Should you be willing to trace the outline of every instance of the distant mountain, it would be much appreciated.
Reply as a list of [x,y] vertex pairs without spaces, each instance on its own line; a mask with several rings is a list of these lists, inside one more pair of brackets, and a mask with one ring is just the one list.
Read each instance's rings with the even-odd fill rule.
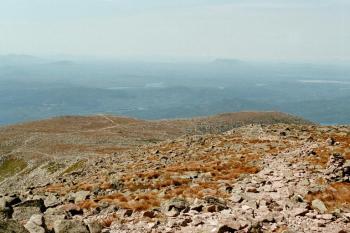
[[219,59],[215,59],[212,63],[212,64],[223,65],[232,65],[242,64],[246,63],[242,60],[237,59],[233,59],[217,58]]
[[76,64],[72,61],[68,60],[60,60],[58,61],[47,63],[47,65],[56,66],[71,66]]
[[7,54],[9,55],[0,55],[0,66],[9,65],[22,65],[37,64],[45,61],[44,59],[37,57],[29,55],[11,54]]

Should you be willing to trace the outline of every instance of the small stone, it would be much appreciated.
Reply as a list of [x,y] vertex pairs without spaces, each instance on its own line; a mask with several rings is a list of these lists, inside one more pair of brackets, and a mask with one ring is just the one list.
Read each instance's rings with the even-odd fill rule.
[[156,215],[155,211],[145,211],[143,214],[144,217],[152,218],[156,217]]
[[196,226],[198,226],[204,224],[203,219],[200,217],[195,217],[192,222],[191,225]]
[[166,211],[165,214],[166,216],[171,217],[175,217],[181,214],[180,213],[178,210],[177,210],[173,208],[174,209],[169,210],[171,211]]
[[74,198],[74,202],[77,203],[78,203],[87,199],[87,198],[90,194],[90,192],[88,191],[80,191],[76,192],[74,195],[73,193]]
[[300,181],[299,184],[303,186],[307,186],[310,185],[310,181],[308,179],[304,179]]
[[54,207],[60,204],[61,204],[61,202],[55,195],[51,194],[44,200],[44,204],[47,208],[52,207]]
[[272,187],[276,189],[281,188],[285,186],[284,182],[280,181],[275,181],[277,182],[272,183]]
[[292,210],[291,215],[294,216],[304,216],[307,212],[308,214],[308,210],[305,208],[296,208]]
[[125,217],[129,217],[133,214],[133,210],[129,209],[126,209],[122,211],[123,213],[121,214]]
[[179,226],[185,227],[189,225],[188,224],[192,222],[193,221],[189,218],[187,218],[179,222]]
[[211,206],[206,207],[206,211],[212,213],[217,212],[217,209],[215,205],[211,205]]
[[257,188],[253,187],[247,187],[245,191],[247,192],[258,193],[258,192]]
[[242,201],[244,199],[238,194],[233,193],[230,198],[231,201],[235,203],[238,203]]
[[312,213],[306,213],[305,216],[306,216],[313,219],[317,217],[315,216],[318,214]]
[[326,226],[324,222],[317,222],[317,226],[320,227],[325,227]]
[[196,212],[201,212],[202,211],[204,206],[200,204],[197,205],[192,207],[191,206],[191,210],[198,211]]
[[331,214],[322,214],[320,217],[320,219],[329,220],[331,220],[335,217]]
[[238,230],[240,229],[236,229],[229,225],[225,224],[225,225],[220,226],[218,230],[217,229],[217,233],[231,233],[231,232],[233,233],[237,231]]
[[253,208],[247,205],[244,205],[240,208],[242,208],[242,210],[246,211],[250,209],[251,209]]

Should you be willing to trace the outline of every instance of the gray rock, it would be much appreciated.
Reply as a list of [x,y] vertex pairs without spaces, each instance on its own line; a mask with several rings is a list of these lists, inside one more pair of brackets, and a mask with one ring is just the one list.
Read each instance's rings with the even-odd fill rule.
[[238,230],[240,230],[232,227],[232,226],[225,224],[221,226],[218,228],[218,229],[217,233],[231,233],[231,232],[233,233],[237,231]]
[[46,208],[53,207],[54,207],[62,203],[55,195],[51,194],[44,200],[44,204]]
[[14,212],[13,213],[12,217],[14,220],[23,221],[28,221],[32,215],[39,214],[41,214],[45,209],[44,205],[44,201],[41,199],[37,199],[39,200],[31,200],[25,201],[15,205],[13,209]]
[[233,193],[230,198],[231,201],[235,203],[238,203],[242,201],[243,200],[242,196],[238,195],[240,194]]
[[60,209],[50,208],[49,209],[48,208],[44,214],[44,221],[48,230],[53,230],[54,224],[54,222],[58,220],[62,220],[65,219],[66,216],[64,211]]
[[312,208],[317,210],[321,213],[323,214],[324,213],[327,211],[327,207],[325,205],[321,200],[317,199],[316,199],[312,201]]
[[0,219],[0,232],[3,233],[31,233],[26,229],[18,222],[14,220],[9,220],[1,221]]
[[0,220],[3,220],[11,218],[13,210],[11,209],[13,208],[7,207],[1,208],[0,206]]
[[308,213],[308,210],[305,208],[296,208],[292,210],[291,213],[292,216],[303,216]]
[[73,194],[75,204],[76,203],[78,203],[87,199],[87,198],[90,194],[90,192],[88,191],[80,191],[76,192],[75,194]]
[[102,225],[95,221],[96,222],[91,222],[87,224],[88,228],[90,232],[91,233],[101,233],[103,227],[102,226]]
[[320,215],[317,215],[316,217],[317,219],[330,220],[334,219],[334,216],[331,214],[324,214]]
[[31,216],[30,220],[28,220],[34,223],[39,226],[42,226],[43,224],[43,215],[39,214]]
[[0,198],[0,209],[5,209],[3,208],[7,207],[7,202],[5,198]]
[[16,207],[37,207],[41,209],[42,210],[44,210],[45,209],[44,202],[42,199],[36,199],[34,200],[30,200],[24,201],[13,206]]
[[211,196],[208,196],[203,199],[207,202],[207,203],[211,205],[216,206],[217,211],[220,211],[227,208],[227,206],[225,200],[215,197]]
[[30,219],[24,226],[30,233],[44,233],[46,232],[44,227],[43,226],[43,216],[41,215],[33,215]]
[[167,211],[172,211],[170,210],[174,209],[178,211],[181,211],[186,209],[189,208],[189,204],[186,200],[179,198],[175,198],[171,200],[167,203],[166,202],[166,207],[165,205]]
[[156,217],[157,213],[154,211],[145,211],[143,214],[144,217],[152,218]]
[[54,224],[54,232],[57,233],[89,233],[88,227],[82,222],[74,220],[56,220]]
[[0,208],[3,207],[9,207],[13,205],[17,204],[21,202],[20,198],[15,194],[16,195],[7,196],[0,198]]
[[311,185],[310,184],[310,183],[308,179],[304,179],[300,181],[299,184],[305,186]]
[[244,190],[247,192],[257,193],[260,192],[256,189],[258,188],[252,187],[248,187]]

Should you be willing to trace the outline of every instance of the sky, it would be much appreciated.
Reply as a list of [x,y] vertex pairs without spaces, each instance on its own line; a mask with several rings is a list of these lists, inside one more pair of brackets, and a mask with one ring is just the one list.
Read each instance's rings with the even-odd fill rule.
[[166,58],[183,59],[205,59],[228,58],[252,60],[315,61],[350,61],[350,0],[344,0],[0,0],[0,54],[63,55],[129,58],[160,59]]

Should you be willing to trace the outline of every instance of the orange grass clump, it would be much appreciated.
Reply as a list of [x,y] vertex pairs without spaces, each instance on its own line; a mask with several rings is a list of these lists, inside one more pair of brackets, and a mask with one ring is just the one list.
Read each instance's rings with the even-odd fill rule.
[[93,209],[97,207],[98,206],[96,202],[92,200],[86,200],[84,201],[83,201],[77,204],[79,208],[80,207],[82,209]]
[[52,184],[48,186],[44,189],[46,192],[55,193],[62,194],[60,195],[66,194],[67,191],[64,185],[62,184]]
[[114,221],[116,221],[118,218],[116,214],[115,213],[111,215],[110,215],[103,219],[99,221],[101,225],[105,228],[110,227]]

